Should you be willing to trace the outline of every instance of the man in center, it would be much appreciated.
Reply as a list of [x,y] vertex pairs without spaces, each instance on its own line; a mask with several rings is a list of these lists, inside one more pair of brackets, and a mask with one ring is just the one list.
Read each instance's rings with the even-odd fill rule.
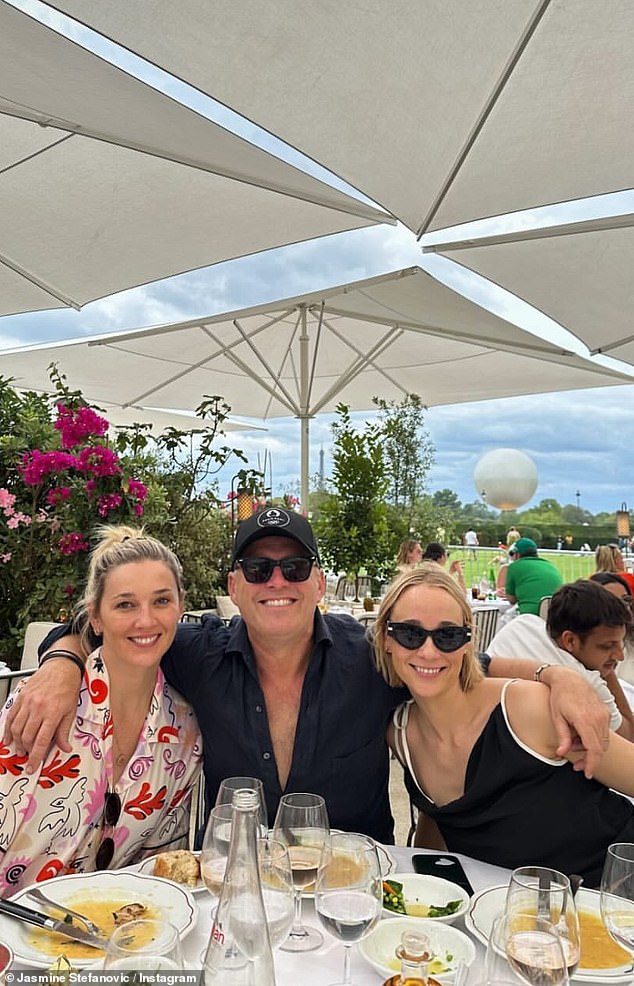
[[[317,604],[325,591],[325,579],[311,525],[302,516],[279,508],[267,508],[241,524],[236,534],[228,589],[241,614],[227,627],[214,616],[199,624],[182,624],[162,666],[168,681],[190,701],[196,712],[204,742],[204,765],[208,799],[213,803],[221,779],[233,775],[259,776],[263,781],[270,822],[284,791],[310,791],[325,796],[332,827],[367,833],[381,842],[393,842],[393,827],[388,798],[389,758],[384,734],[390,713],[403,699],[403,690],[390,688],[375,669],[364,627],[348,615],[320,614]],[[79,680],[75,664],[61,657],[49,660],[29,682],[11,716],[10,729],[37,763],[55,730],[61,743],[64,731],[59,720],[74,711]],[[590,774],[607,740],[607,715],[589,687],[573,671],[553,667],[545,672],[546,683],[554,686],[553,701],[563,747],[572,741],[566,722],[571,722],[590,753],[586,768]],[[532,677],[536,663],[496,658],[490,669],[497,675]],[[78,640],[66,626],[45,641],[81,654]]]

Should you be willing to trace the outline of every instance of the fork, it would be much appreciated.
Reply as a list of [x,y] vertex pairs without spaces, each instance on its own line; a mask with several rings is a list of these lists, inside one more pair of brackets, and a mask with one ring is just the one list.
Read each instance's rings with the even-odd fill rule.
[[50,898],[39,888],[36,888],[28,891],[28,896],[39,902],[53,907],[64,913],[65,916],[69,916],[82,922],[89,932],[97,936],[102,936],[102,930],[93,922],[80,913],[73,910],[64,905],[57,902]]

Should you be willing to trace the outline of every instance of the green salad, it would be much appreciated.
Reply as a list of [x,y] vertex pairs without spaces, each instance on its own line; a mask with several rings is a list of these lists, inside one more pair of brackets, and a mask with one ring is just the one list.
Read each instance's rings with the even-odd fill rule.
[[383,880],[383,907],[397,914],[412,916],[434,918],[452,915],[459,909],[462,904],[461,900],[450,901],[444,905],[430,904],[418,902],[405,902],[403,894],[403,884],[393,880],[388,881]]

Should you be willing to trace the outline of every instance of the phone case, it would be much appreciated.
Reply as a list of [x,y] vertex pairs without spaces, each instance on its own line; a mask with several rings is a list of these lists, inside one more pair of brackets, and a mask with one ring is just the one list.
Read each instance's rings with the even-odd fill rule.
[[412,858],[413,867],[416,873],[435,876],[452,882],[463,888],[471,896],[475,893],[458,858],[449,854],[438,854],[415,854]]

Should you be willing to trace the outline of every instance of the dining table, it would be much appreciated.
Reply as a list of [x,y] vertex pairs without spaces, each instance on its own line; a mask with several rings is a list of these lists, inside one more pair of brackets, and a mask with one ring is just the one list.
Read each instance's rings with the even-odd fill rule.
[[[318,950],[300,953],[286,952],[279,948],[274,949],[274,958],[277,986],[324,986],[341,981],[343,962],[343,945],[323,929],[316,915],[311,897],[304,897],[302,909],[302,918],[306,924],[319,928],[323,932],[324,942]],[[200,957],[208,942],[211,926],[212,898],[209,894],[196,894],[200,913],[195,927],[182,942],[186,962],[196,968],[200,968]],[[508,884],[511,871],[464,856],[458,855],[475,893],[490,887]],[[352,979],[355,986],[379,986],[384,980],[362,956],[355,945],[352,949]],[[392,872],[413,872],[412,858],[415,853],[424,853],[425,849],[391,846],[384,847],[395,862]],[[468,971],[467,986],[482,982],[485,949],[471,934],[476,948],[476,959]],[[464,921],[459,917],[453,926],[464,932]],[[393,920],[384,916],[385,921]]]
[[[286,952],[278,947],[273,952],[277,986],[323,986],[341,982],[344,946],[324,929],[316,916],[311,895],[304,895],[302,917],[305,924],[319,928],[323,935],[323,944],[316,950],[298,953]],[[195,972],[200,973],[212,926],[212,911],[218,900],[202,888],[194,894],[196,911],[194,924],[181,939],[185,967],[181,974],[174,972],[173,986],[201,986]],[[459,857],[475,895],[492,887],[507,887],[512,871],[456,853]],[[457,918],[453,926],[467,935],[475,945],[476,955],[461,986],[484,986],[484,969],[485,949],[481,942],[466,929],[464,915]],[[353,945],[351,965],[353,986],[380,986],[385,979],[360,954],[358,945]],[[430,850],[389,845],[381,855],[389,859],[391,864],[390,873],[403,873],[415,872],[412,861],[415,854],[428,852],[437,855]],[[27,982],[44,982],[42,969],[38,970],[39,980],[23,978],[10,974],[31,969],[28,965],[16,959],[6,979],[6,986],[18,986]],[[89,970],[93,978],[76,979],[76,983],[100,983],[98,966]],[[597,986],[604,986],[608,983],[622,983],[624,976],[615,979],[599,979]],[[584,974],[583,986],[592,986],[594,981]],[[139,870],[144,864],[127,867],[130,872]],[[382,917],[381,921],[392,921],[392,917]],[[115,877],[116,871],[106,871]]]

